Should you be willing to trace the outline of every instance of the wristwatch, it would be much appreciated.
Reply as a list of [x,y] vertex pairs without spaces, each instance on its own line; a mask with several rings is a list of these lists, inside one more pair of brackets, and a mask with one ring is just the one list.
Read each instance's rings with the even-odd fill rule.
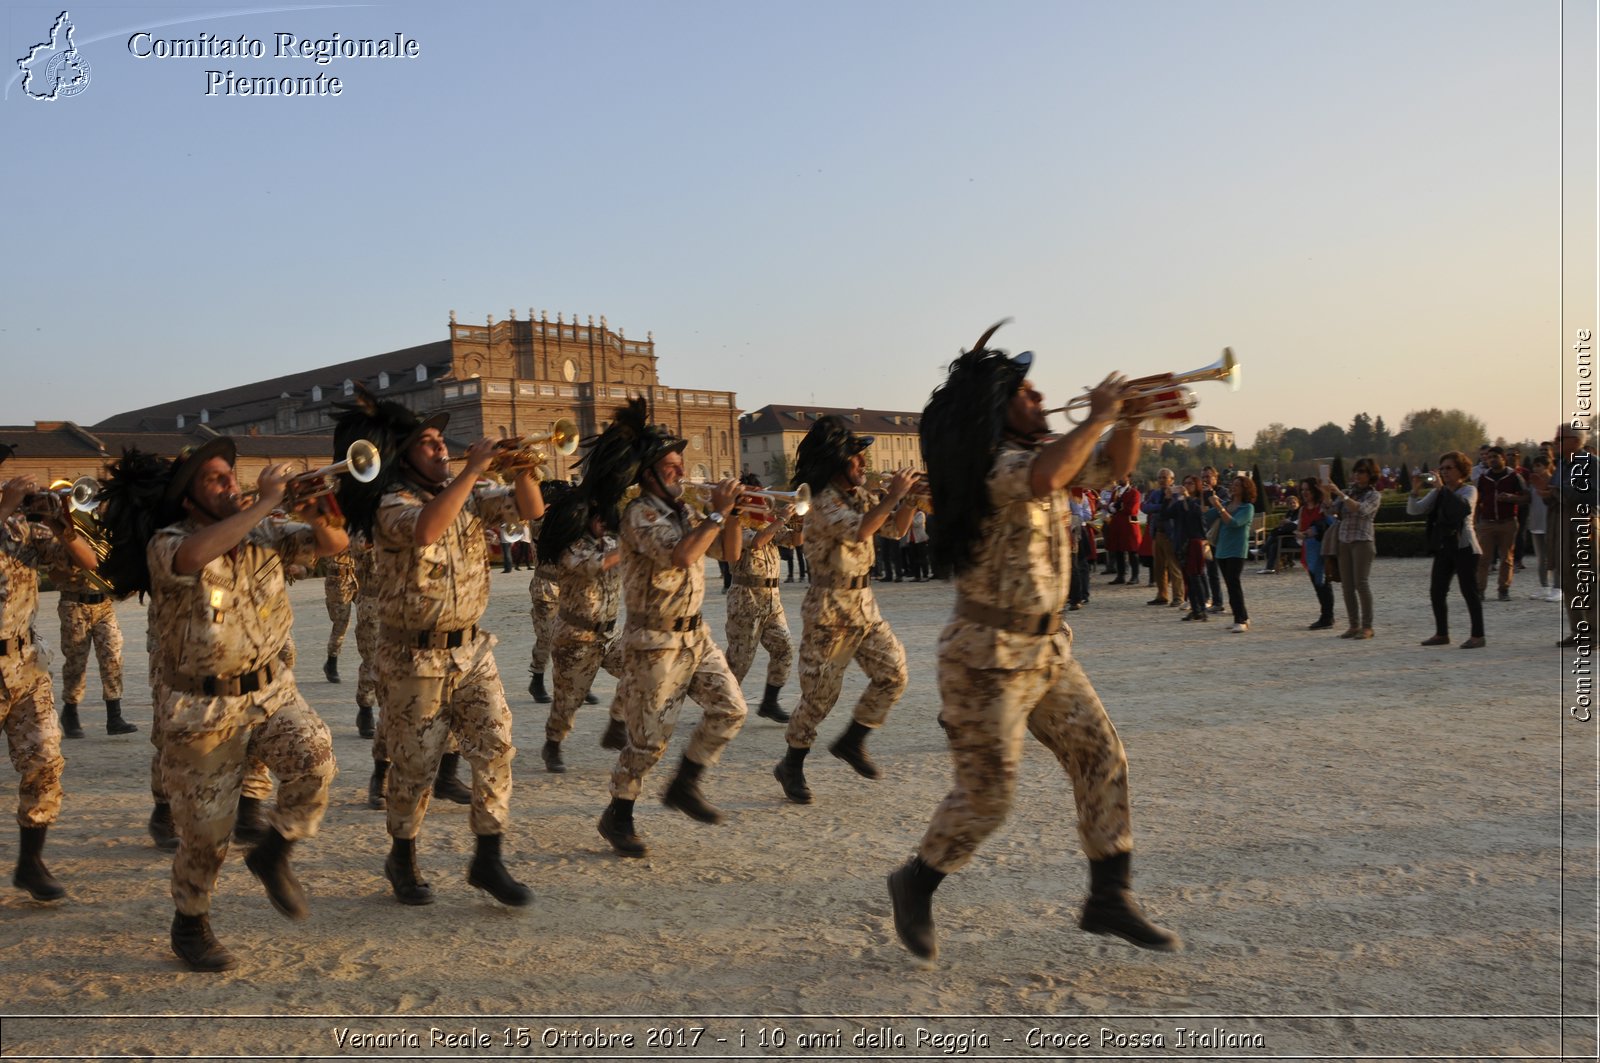
[[708,514],[706,519],[717,526],[723,525],[725,519],[723,514],[717,511],[713,511]]

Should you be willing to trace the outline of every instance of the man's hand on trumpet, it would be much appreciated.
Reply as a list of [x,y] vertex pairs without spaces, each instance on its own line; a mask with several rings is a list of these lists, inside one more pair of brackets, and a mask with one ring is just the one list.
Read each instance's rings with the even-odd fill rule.
[[15,513],[25,497],[36,490],[36,478],[30,474],[24,474],[0,484],[0,521],[4,521]]

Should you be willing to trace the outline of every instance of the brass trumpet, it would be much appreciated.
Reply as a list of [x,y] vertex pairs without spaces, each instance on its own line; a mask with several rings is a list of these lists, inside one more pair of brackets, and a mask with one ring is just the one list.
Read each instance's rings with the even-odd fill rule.
[[73,514],[90,512],[97,507],[100,488],[99,481],[92,477],[84,476],[72,481],[61,479],[53,481],[47,489],[30,492],[23,496],[20,506],[21,514],[29,519],[56,518],[61,515],[61,502],[66,499]]
[[[932,514],[931,492],[926,480],[926,473],[907,470],[914,472],[915,480],[905,499],[913,507],[928,515]],[[867,472],[864,485],[867,489],[881,493],[886,490],[891,479],[897,474],[899,470]]]
[[[1217,361],[1199,369],[1179,374],[1166,373],[1131,379],[1124,384],[1124,398],[1144,402],[1144,408],[1138,411],[1142,419],[1186,424],[1190,419],[1190,411],[1198,407],[1199,401],[1186,385],[1211,381],[1225,381],[1233,391],[1239,390],[1241,366],[1229,346]],[[1088,393],[1076,397],[1062,406],[1046,410],[1046,414],[1063,413],[1072,424],[1082,424],[1090,408]]]
[[[348,447],[345,460],[291,477],[286,483],[280,509],[286,513],[298,510],[311,501],[330,497],[337,491],[333,479],[340,475],[349,475],[358,482],[369,483],[376,479],[381,470],[381,455],[376,445],[364,439],[358,439]],[[246,508],[260,496],[260,490],[258,486],[239,495],[239,507]]]
[[[498,475],[514,474],[529,469],[541,468],[548,463],[549,457],[537,444],[549,443],[557,453],[569,456],[578,450],[580,436],[578,426],[569,419],[561,418],[554,422],[549,432],[527,436],[512,436],[498,441],[499,451],[491,461],[486,471]],[[451,461],[463,461],[464,456]]]

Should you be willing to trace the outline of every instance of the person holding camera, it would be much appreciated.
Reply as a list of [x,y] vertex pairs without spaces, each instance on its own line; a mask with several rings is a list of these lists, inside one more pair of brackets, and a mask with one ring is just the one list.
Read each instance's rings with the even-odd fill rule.
[[1422,642],[1423,647],[1449,644],[1447,595],[1450,579],[1454,575],[1466,603],[1471,623],[1471,635],[1460,648],[1481,648],[1485,646],[1482,604],[1477,578],[1478,560],[1482,550],[1471,518],[1478,498],[1477,488],[1465,480],[1469,467],[1467,456],[1457,450],[1441,455],[1438,464],[1438,485],[1429,486],[1430,477],[1417,477],[1407,504],[1407,513],[1414,515],[1426,514],[1428,541],[1434,555],[1430,584],[1430,599],[1436,623],[1436,634]]
[[1206,525],[1221,524],[1214,555],[1227,589],[1228,602],[1234,621],[1227,629],[1230,633],[1243,633],[1249,630],[1249,619],[1241,578],[1249,545],[1250,530],[1254,518],[1257,493],[1254,480],[1242,475],[1234,477],[1229,498],[1225,498],[1217,491],[1206,492]]
[[1379,469],[1372,458],[1361,458],[1352,465],[1352,486],[1348,493],[1324,478],[1322,485],[1324,513],[1338,519],[1336,555],[1349,629],[1339,637],[1353,639],[1369,639],[1373,637],[1373,599],[1370,582],[1371,568],[1376,555],[1374,520],[1382,496],[1375,486]]
[[1185,581],[1185,592],[1190,608],[1180,619],[1184,621],[1208,621],[1206,577],[1209,558],[1204,529],[1204,509],[1199,478],[1191,473],[1182,480],[1182,493],[1174,495],[1163,511],[1162,516],[1170,528],[1176,555],[1182,559],[1181,566]]
[[1322,498],[1319,482],[1312,476],[1300,481],[1299,490],[1301,502],[1296,518],[1294,535],[1301,548],[1302,560],[1315,591],[1320,607],[1319,619],[1308,626],[1308,630],[1324,630],[1334,626],[1334,605],[1332,589],[1327,580],[1322,551],[1324,534],[1332,522],[1322,512]]

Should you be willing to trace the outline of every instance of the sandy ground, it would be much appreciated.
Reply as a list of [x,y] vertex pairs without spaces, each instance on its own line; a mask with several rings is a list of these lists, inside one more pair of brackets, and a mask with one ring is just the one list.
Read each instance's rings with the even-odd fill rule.
[[[66,802],[46,853],[70,899],[39,906],[14,889],[0,894],[0,963],[5,985],[0,1051],[5,1057],[412,1058],[542,1056],[605,1058],[1113,1057],[1591,1057],[1596,1051],[1596,728],[1569,717],[1557,605],[1528,601],[1525,572],[1510,603],[1488,602],[1488,650],[1420,649],[1431,628],[1424,561],[1378,561],[1376,640],[1359,643],[1304,629],[1316,607],[1303,574],[1245,577],[1255,629],[1241,637],[1146,605],[1147,589],[1096,585],[1091,607],[1072,616],[1078,649],[1130,752],[1139,894],[1188,944],[1181,955],[1153,955],[1076,929],[1085,880],[1069,787],[1051,756],[1030,743],[1014,816],[935,898],[943,953],[935,964],[915,962],[894,939],[883,876],[909,854],[950,780],[935,692],[933,644],[952,602],[948,583],[882,587],[881,607],[908,648],[912,686],[871,745],[888,776],[869,783],[820,750],[808,766],[817,804],[787,805],[769,771],[784,747],[780,726],[752,717],[707,786],[728,822],[702,827],[658,805],[665,769],[647,780],[638,820],[653,849],[645,861],[618,860],[595,832],[612,757],[597,746],[605,708],[582,710],[563,777],[544,774],[538,755],[545,713],[525,692],[531,635],[525,573],[495,574],[489,617],[517,724],[512,869],[537,892],[531,908],[505,910],[464,882],[471,839],[463,806],[434,804],[419,849],[438,902],[425,910],[396,905],[382,876],[383,817],[363,807],[370,748],[354,732],[354,637],[343,651],[344,685],[327,684],[319,672],[328,625],[317,580],[293,587],[304,693],[332,727],[340,769],[321,833],[295,853],[314,911],[301,925],[277,917],[235,851],[217,884],[213,925],[242,963],[225,976],[185,972],[169,952],[168,860],[146,837],[149,714],[142,607],[119,608],[128,647],[126,711],[142,733],[109,739],[100,728],[92,664],[87,739],[67,743]],[[854,673],[823,735],[842,729],[863,680]],[[802,585],[783,587],[796,639]],[[713,589],[705,612],[720,633],[724,600]],[[54,595],[45,595],[43,631],[55,635]],[[745,686],[758,699],[764,654]],[[1457,642],[1467,625],[1455,600]]]

